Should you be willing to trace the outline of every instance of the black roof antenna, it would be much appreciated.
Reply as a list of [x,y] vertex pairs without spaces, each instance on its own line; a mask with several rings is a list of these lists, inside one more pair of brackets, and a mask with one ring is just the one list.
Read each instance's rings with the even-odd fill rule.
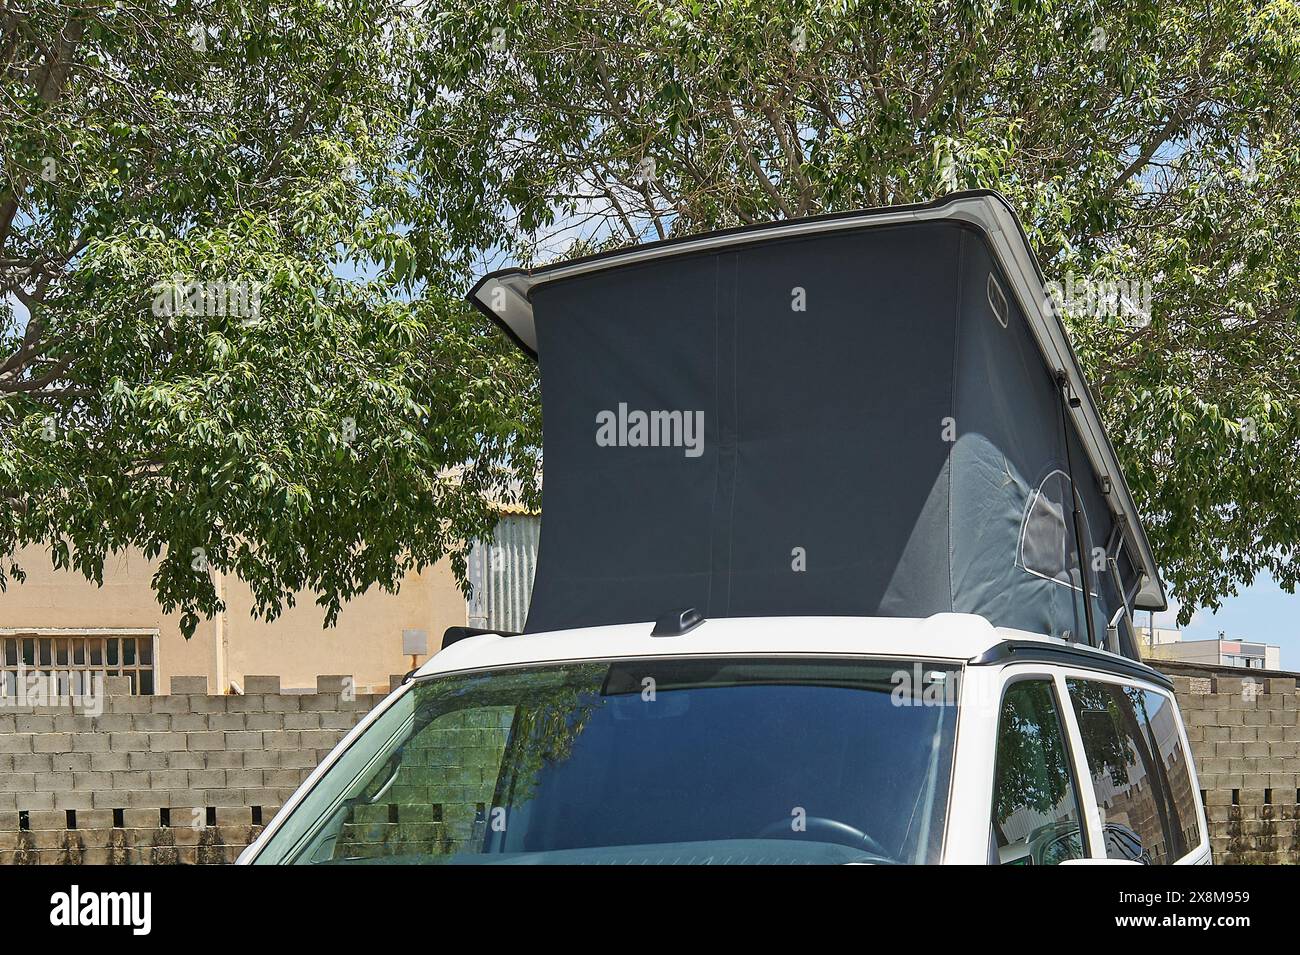
[[694,629],[706,620],[697,608],[684,608],[671,611],[658,618],[651,633],[652,637],[661,637],[680,636]]

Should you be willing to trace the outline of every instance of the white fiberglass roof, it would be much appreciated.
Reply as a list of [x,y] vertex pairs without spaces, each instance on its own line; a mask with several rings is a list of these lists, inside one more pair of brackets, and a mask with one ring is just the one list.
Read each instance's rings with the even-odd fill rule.
[[943,612],[927,618],[833,617],[742,617],[709,619],[683,635],[651,637],[652,622],[508,636],[489,634],[466,638],[437,653],[417,671],[417,676],[485,668],[574,660],[693,655],[780,655],[784,656],[867,655],[909,659],[970,660],[1008,639],[1039,640],[1053,645],[1074,646],[1059,639],[994,628],[981,616]]

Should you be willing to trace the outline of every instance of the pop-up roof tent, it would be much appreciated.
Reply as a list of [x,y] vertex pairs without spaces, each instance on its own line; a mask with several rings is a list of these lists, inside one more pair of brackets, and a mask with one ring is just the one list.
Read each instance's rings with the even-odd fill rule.
[[[1103,645],[1137,656],[1126,611],[1166,607],[1155,562],[1115,455],[1017,218],[997,193],[957,194],[932,203],[790,221],[659,242],[537,269],[496,271],[477,284],[469,298],[541,362],[544,431],[543,521],[528,631],[653,620],[676,608],[695,607],[705,616],[846,614],[917,617],[947,611],[981,614],[993,624]],[[1088,637],[1081,576],[1092,596],[1093,637]],[[1083,511],[1074,519],[1071,473]]]

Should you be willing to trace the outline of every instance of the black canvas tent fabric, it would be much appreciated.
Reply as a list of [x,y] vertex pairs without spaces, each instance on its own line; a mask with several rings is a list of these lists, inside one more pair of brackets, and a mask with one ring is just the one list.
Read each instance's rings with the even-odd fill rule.
[[[546,282],[531,290],[542,383],[545,473],[542,529],[528,631],[654,620],[673,608],[696,607],[707,617],[820,614],[922,616],[949,611],[981,614],[995,625],[1081,638],[1084,618],[1068,499],[1067,459],[1059,390],[1012,295],[999,315],[990,299],[989,275],[1007,290],[981,232],[960,222],[940,220],[834,231],[679,254]],[[1119,557],[1126,591],[1134,577],[1078,439],[1071,433],[1071,459],[1086,515],[1086,553]],[[1122,601],[1108,574],[1088,568],[1098,631],[1114,616]]]

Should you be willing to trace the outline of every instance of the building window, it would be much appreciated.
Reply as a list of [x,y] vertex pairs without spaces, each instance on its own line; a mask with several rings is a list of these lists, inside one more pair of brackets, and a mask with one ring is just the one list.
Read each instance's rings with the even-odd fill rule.
[[156,687],[156,631],[78,631],[39,629],[15,630],[0,630],[0,696],[12,700],[45,693],[54,702],[63,697],[79,697],[97,693],[104,677],[127,677],[132,695],[153,695]]

